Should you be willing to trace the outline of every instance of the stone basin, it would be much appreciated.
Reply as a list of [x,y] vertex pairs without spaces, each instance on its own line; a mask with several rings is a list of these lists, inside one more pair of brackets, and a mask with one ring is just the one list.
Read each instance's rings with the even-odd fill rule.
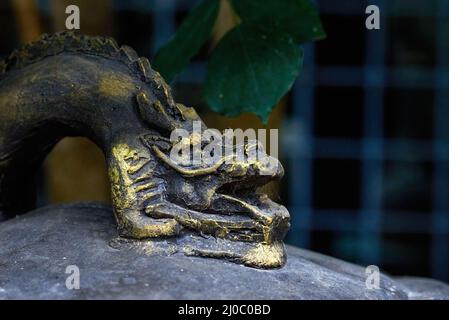
[[[287,245],[288,261],[283,268],[271,270],[256,269],[221,260],[188,256],[177,250],[177,239],[158,241],[141,241],[129,240],[118,237],[111,207],[96,203],[78,203],[45,207],[19,217],[0,223],[0,299],[449,299],[449,286],[436,280],[404,277],[395,278],[382,273],[380,279],[380,287],[376,289],[367,289],[365,268],[320,254]],[[80,288],[71,290],[66,287],[66,279],[71,275],[69,266],[77,266],[80,274]]]

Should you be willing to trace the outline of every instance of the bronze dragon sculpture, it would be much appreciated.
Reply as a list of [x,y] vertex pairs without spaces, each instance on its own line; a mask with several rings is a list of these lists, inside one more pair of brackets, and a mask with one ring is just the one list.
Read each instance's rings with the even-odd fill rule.
[[[106,158],[112,193],[113,208],[120,236],[137,239],[175,239],[187,254],[228,259],[245,265],[263,268],[280,267],[286,262],[286,256],[282,241],[289,228],[289,215],[287,210],[269,199],[266,195],[257,193],[257,188],[271,180],[280,178],[284,172],[281,165],[275,169],[263,168],[260,162],[250,164],[236,159],[231,164],[222,162],[213,167],[179,165],[170,161],[167,155],[173,146],[169,139],[171,130],[182,128],[191,132],[193,121],[201,121],[194,109],[175,102],[168,86],[160,75],[151,68],[148,60],[138,56],[134,50],[126,46],[119,47],[115,41],[109,38],[84,36],[69,32],[48,35],[15,51],[0,63],[0,217],[6,219],[33,209],[36,204],[36,173],[46,156],[60,139],[70,136],[87,137],[102,149]],[[272,171],[261,176],[262,169]]]

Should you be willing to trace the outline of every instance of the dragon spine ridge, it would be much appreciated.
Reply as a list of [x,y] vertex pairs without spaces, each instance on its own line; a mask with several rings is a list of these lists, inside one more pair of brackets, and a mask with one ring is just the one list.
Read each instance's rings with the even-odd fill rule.
[[79,35],[72,31],[64,31],[53,34],[43,34],[40,39],[26,44],[19,49],[14,50],[9,56],[0,61],[0,82],[9,71],[19,69],[27,66],[48,57],[68,52],[99,56],[117,61],[124,64],[144,82],[153,85],[158,100],[165,102],[165,105],[169,107],[167,111],[172,117],[176,118],[183,117],[172,97],[169,87],[158,72],[153,70],[149,61],[146,57],[140,57],[133,48],[126,45],[119,46],[115,40],[108,37]]

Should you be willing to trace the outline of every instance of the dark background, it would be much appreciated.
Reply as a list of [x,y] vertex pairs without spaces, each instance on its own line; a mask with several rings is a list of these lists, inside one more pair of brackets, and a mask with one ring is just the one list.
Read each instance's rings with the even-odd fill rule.
[[[277,108],[269,125],[280,129],[281,157],[287,174],[280,187],[280,195],[292,214],[292,228],[286,242],[364,265],[374,264],[393,274],[427,276],[449,281],[449,0],[317,0],[327,35],[326,40],[304,46],[306,52],[303,72],[291,92]],[[145,0],[123,1],[69,1],[65,4],[79,4],[81,9],[81,31],[90,34],[109,35],[135,48],[141,56],[153,57],[157,49],[167,41],[195,1],[179,0]],[[28,1],[30,6],[20,9],[13,0],[0,0],[0,55],[4,56],[27,40],[31,40],[42,32],[61,30],[61,21],[65,20],[63,0]],[[210,48],[209,42],[190,66],[172,84],[178,101],[197,108],[211,127],[229,125],[225,120],[216,120],[201,100],[201,86],[205,73],[205,59]],[[42,203],[52,202],[51,192],[60,192],[61,187],[53,188],[49,182],[69,174],[71,170],[50,171],[48,167],[43,179]],[[381,8],[381,30],[368,31],[365,27],[365,7],[372,3]],[[91,162],[83,163],[84,175],[77,175],[82,180],[95,175],[98,171],[92,163],[92,172],[87,171]],[[76,152],[90,154],[92,146],[80,144]],[[247,126],[260,126],[256,118],[243,118]],[[35,23],[23,19],[34,6]],[[229,122],[237,128],[242,119]],[[62,200],[79,200],[69,196]],[[74,189],[72,180],[67,188]],[[90,186],[95,181],[87,179]]]

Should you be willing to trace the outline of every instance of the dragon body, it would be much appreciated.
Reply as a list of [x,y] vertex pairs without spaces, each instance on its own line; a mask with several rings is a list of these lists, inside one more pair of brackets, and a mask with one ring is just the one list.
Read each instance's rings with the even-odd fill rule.
[[265,195],[257,193],[257,188],[272,179],[280,178],[283,174],[281,166],[267,175],[260,175],[261,163],[257,162],[249,164],[236,159],[231,165],[219,162],[215,167],[183,166],[170,162],[168,153],[172,147],[169,137],[174,129],[184,129],[191,133],[193,121],[198,121],[206,128],[193,108],[189,108],[175,102],[168,86],[160,75],[152,69],[147,59],[138,56],[132,48],[120,46],[111,38],[91,37],[65,32],[52,35],[45,35],[38,41],[25,45],[0,63],[0,217],[6,219],[29,211],[36,207],[36,173],[47,155],[58,141],[65,137],[80,136],[89,138],[104,152],[111,186],[113,207],[120,236],[137,239],[183,239],[184,252],[188,254],[224,258],[255,267],[269,268],[282,266],[286,259],[282,241],[289,227],[289,215],[284,207],[273,202]]

